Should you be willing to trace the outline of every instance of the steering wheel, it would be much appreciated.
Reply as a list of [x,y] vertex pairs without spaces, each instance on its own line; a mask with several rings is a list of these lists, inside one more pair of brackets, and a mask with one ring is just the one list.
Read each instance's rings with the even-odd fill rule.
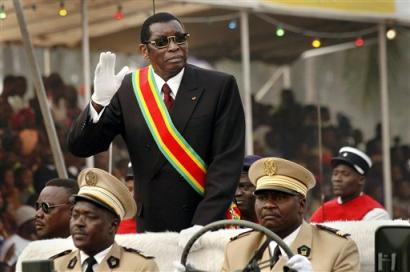
[[[233,225],[248,228],[264,233],[268,239],[275,241],[278,245],[280,247],[285,251],[289,259],[294,255],[290,249],[283,241],[280,237],[270,230],[263,226],[255,223],[243,220],[220,220],[209,224],[205,226],[192,236],[184,248],[181,258],[181,264],[185,266],[187,272],[191,272],[195,271],[199,272],[200,270],[194,268],[187,265],[187,260],[189,252],[195,241],[199,238],[205,233],[209,231],[213,231],[226,227],[224,226]],[[240,271],[259,271],[259,266],[265,264],[265,262],[253,263],[257,267],[251,267],[251,263],[249,264],[243,269]],[[267,264],[270,265],[270,263]]]

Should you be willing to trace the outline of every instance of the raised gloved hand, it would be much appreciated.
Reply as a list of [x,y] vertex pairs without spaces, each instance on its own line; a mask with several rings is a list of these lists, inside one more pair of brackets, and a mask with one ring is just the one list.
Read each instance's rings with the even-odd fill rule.
[[295,271],[300,272],[313,272],[313,269],[310,261],[305,257],[301,255],[297,254],[296,254],[287,261],[286,266]]
[[185,266],[178,261],[174,261],[173,264],[174,269],[173,272],[185,272],[186,270]]
[[[199,225],[195,225],[191,227],[186,229],[181,230],[179,237],[178,246],[182,248],[183,249],[194,234],[198,232],[199,230],[203,228],[204,227]],[[202,246],[201,241],[201,237],[198,239],[197,239],[193,245],[190,250],[193,251],[200,249]]]
[[107,106],[110,102],[112,98],[117,91],[120,86],[124,76],[128,73],[129,69],[127,66],[124,66],[119,73],[115,76],[115,66],[116,54],[109,52],[104,52],[100,54],[100,58],[95,71],[94,80],[94,92],[91,98],[96,103],[103,106]]

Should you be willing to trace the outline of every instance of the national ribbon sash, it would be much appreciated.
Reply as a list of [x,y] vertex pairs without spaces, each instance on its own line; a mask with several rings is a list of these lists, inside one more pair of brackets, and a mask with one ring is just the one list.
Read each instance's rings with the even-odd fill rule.
[[205,163],[179,132],[174,125],[171,119],[165,104],[161,98],[154,78],[152,66],[151,65],[137,70],[132,73],[132,81],[133,89],[142,113],[150,131],[159,149],[168,161],[196,192],[202,195],[204,194],[205,176],[207,171],[207,167]]

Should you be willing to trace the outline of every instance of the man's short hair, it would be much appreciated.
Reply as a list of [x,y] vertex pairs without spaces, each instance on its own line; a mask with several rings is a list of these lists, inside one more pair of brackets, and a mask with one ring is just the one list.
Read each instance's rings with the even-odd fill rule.
[[50,186],[61,187],[65,188],[67,192],[71,195],[77,194],[79,190],[79,187],[76,180],[72,179],[59,178],[55,178],[47,182],[45,186]]
[[149,40],[149,39],[151,35],[150,29],[150,25],[154,24],[155,23],[163,23],[175,20],[179,22],[182,26],[183,25],[181,21],[175,16],[172,14],[164,12],[160,12],[162,13],[157,13],[147,18],[142,25],[140,36],[140,42],[143,43]]

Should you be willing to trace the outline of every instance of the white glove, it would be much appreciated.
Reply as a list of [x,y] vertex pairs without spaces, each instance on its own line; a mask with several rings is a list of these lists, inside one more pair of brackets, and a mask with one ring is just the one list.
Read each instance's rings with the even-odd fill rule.
[[115,76],[115,66],[116,54],[109,52],[104,52],[100,54],[100,58],[95,71],[94,80],[94,92],[91,98],[94,102],[103,106],[107,106],[110,102],[112,98],[119,88],[124,77],[128,72],[129,68],[126,66],[123,67],[119,73]]
[[173,272],[185,272],[186,270],[185,266],[180,263],[179,261],[174,261],[173,264],[174,269]]
[[286,266],[290,267],[289,268],[294,270],[298,272],[313,272],[313,269],[310,261],[305,257],[301,255],[297,254],[296,254],[287,261]]
[[[194,234],[198,232],[199,230],[203,228],[204,227],[199,225],[195,225],[191,227],[186,229],[181,230],[180,234],[179,235],[178,246],[183,249]],[[202,246],[201,241],[201,237],[198,239],[197,239],[193,245],[190,250],[193,251],[200,249]]]

